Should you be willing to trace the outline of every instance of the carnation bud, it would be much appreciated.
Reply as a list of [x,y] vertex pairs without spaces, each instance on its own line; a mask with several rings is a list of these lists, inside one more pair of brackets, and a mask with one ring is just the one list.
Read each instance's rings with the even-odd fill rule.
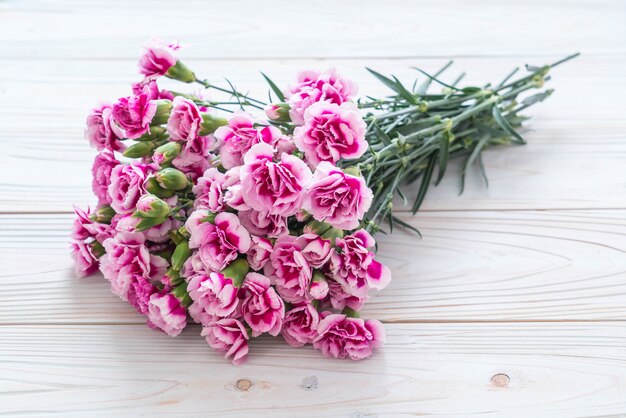
[[359,318],[360,316],[359,312],[356,311],[348,307],[346,307],[342,310],[342,314],[346,315],[347,317],[354,318]]
[[174,270],[180,270],[185,262],[191,254],[191,250],[190,249],[187,241],[181,241],[176,247],[171,259],[171,265]]
[[201,115],[203,120],[199,134],[203,136],[214,133],[219,127],[223,126],[228,124],[228,120],[224,118],[218,117],[205,113]]
[[157,109],[155,114],[150,124],[154,126],[159,125],[165,124],[168,120],[171,112],[172,106],[172,101],[164,99],[154,100],[157,105]]
[[142,196],[138,201],[136,207],[136,216],[143,218],[164,218],[168,216],[170,212],[170,208],[168,204],[156,196],[151,194],[147,194]]
[[182,147],[180,143],[176,142],[169,142],[160,146],[155,150],[152,157],[154,162],[160,165],[164,165],[170,163],[173,159],[177,157],[181,151]]
[[241,258],[233,261],[225,268],[221,272],[224,276],[231,279],[235,287],[240,287],[243,281],[249,270],[249,264],[245,259]]
[[166,77],[180,81],[186,83],[190,83],[195,81],[196,77],[194,73],[179,60],[177,60],[176,64],[168,69],[165,75]]
[[90,245],[91,247],[92,253],[95,257],[99,259],[101,257],[107,252],[101,243],[97,241],[93,241]]
[[208,212],[207,216],[201,219],[201,222],[215,223],[214,222],[217,215],[217,214],[213,212]]
[[164,217],[162,218],[142,218],[140,222],[135,226],[135,231],[141,232],[161,224],[165,222],[166,218]]
[[138,142],[127,148],[123,153],[124,156],[130,158],[139,158],[147,156],[151,154],[155,147],[154,142]]
[[151,126],[148,132],[134,140],[141,142],[146,141],[150,141],[166,139],[167,137],[166,129],[161,126]]
[[93,215],[91,215],[90,219],[97,223],[110,224],[113,217],[116,213],[114,209],[113,209],[108,204],[103,206],[99,207]]
[[[169,285],[173,287],[175,287],[182,283],[185,279],[180,276],[180,272],[171,267],[166,271],[165,275],[169,280]],[[161,280],[164,281],[165,277]]]
[[321,300],[325,298],[328,294],[329,290],[329,286],[327,280],[324,275],[324,274],[317,270],[313,274],[313,276],[309,291],[310,295],[317,300]]
[[187,307],[193,302],[188,293],[187,288],[187,283],[183,281],[183,282],[179,284],[173,289],[172,293],[181,303],[184,307]]
[[289,122],[290,120],[289,112],[290,108],[288,104],[284,103],[279,103],[277,104],[270,104],[265,107],[265,113],[268,118],[273,121],[280,122]]
[[152,194],[161,198],[168,198],[173,197],[176,193],[172,190],[168,190],[161,187],[154,176],[152,176],[146,180],[144,186],[147,192]]
[[334,245],[335,238],[344,236],[344,231],[333,227],[327,223],[313,220],[304,226],[304,233],[312,233],[320,236],[331,241]]
[[165,189],[178,191],[184,189],[189,184],[189,180],[187,178],[184,173],[174,168],[164,168],[155,174],[155,177],[159,185]]
[[346,174],[357,177],[361,177],[362,176],[360,171],[358,167],[356,166],[349,166],[351,167],[344,168],[343,171]]

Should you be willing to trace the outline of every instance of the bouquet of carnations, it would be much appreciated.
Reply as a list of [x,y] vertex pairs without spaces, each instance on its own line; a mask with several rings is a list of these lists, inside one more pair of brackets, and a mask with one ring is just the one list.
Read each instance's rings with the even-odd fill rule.
[[[408,88],[397,79],[368,70],[393,92],[389,97],[356,99],[357,86],[333,70],[300,72],[295,84],[282,91],[266,75],[272,104],[237,91],[230,81],[221,87],[200,79],[177,58],[178,45],[152,41],[147,44],[138,64],[143,80],[132,85],[132,95],[96,107],[87,118],[86,138],[99,152],[93,163],[93,191],[98,201],[95,211],[77,209],[72,234],[72,252],[78,276],[86,276],[100,270],[116,294],[146,317],[147,325],[175,337],[192,321],[200,324],[207,343],[237,364],[247,357],[250,340],[264,334],[279,335],[292,347],[310,344],[327,356],[357,360],[367,357],[384,342],[384,330],[379,320],[359,318],[359,312],[372,293],[384,289],[391,280],[390,270],[375,259],[373,234],[381,230],[383,223],[413,228],[391,213],[394,197],[407,201],[399,186],[421,180],[412,209],[417,212],[438,166],[437,181],[442,179],[449,157],[466,156],[466,167],[480,162],[481,151],[491,145],[524,142],[516,130],[524,119],[518,112],[550,95],[551,89],[517,100],[522,92],[543,87],[549,69],[571,57],[549,66],[529,68],[530,74],[511,82],[512,73],[497,85],[457,88],[462,77],[448,84],[438,79],[449,64],[433,75],[417,69],[425,80]],[[200,85],[203,91],[192,93],[159,88],[160,77]],[[431,84],[440,84],[441,92],[429,93]]]

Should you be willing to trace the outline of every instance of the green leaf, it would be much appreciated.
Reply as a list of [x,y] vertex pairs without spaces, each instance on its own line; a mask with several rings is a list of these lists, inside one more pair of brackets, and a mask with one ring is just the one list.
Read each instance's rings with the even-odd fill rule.
[[392,76],[396,84],[397,91],[399,95],[410,103],[414,105],[418,103],[418,101],[414,95],[404,87],[402,83],[394,76]]
[[417,71],[421,73],[433,81],[434,81],[439,84],[452,90],[459,91],[461,90],[457,88],[442,81],[438,79],[434,76],[429,74],[417,67],[410,67]]
[[439,162],[438,167],[439,165],[438,175],[434,185],[438,185],[441,181],[445,173],[447,167],[447,163],[449,158],[449,146],[452,133],[444,133],[441,139],[439,151]]
[[366,66],[366,70],[369,72],[374,76],[380,81],[392,90],[397,92],[396,87],[396,85],[394,81],[371,69],[367,67]]
[[463,171],[461,177],[461,189],[459,194],[462,194],[464,192],[465,180],[468,169],[474,162],[475,160],[480,154],[482,150],[487,143],[490,138],[490,135],[485,135],[477,142],[473,149],[471,153],[468,157],[465,163]]
[[544,100],[552,94],[554,90],[550,89],[543,92],[538,93],[525,98],[522,102],[522,105],[526,106],[530,106],[538,102],[540,102]]
[[277,97],[279,101],[284,102],[285,102],[285,97],[281,90],[278,87],[267,75],[262,72],[261,73],[261,74],[269,85],[272,90]]
[[418,210],[422,203],[425,197],[430,184],[435,165],[436,165],[439,150],[432,153],[426,168],[424,172],[421,184],[417,195],[412,208],[412,213],[415,214]]
[[[433,78],[429,77],[421,84],[417,91],[417,95],[418,94],[421,96],[425,94],[430,86],[431,82],[432,82]],[[433,77],[437,77],[453,64],[453,60],[450,60],[439,70],[433,75]]]
[[419,230],[413,226],[402,220],[392,215],[392,220],[403,227],[411,230],[417,234],[421,239],[422,237],[422,236]]
[[500,111],[497,105],[492,106],[492,114],[497,124],[506,132],[513,137],[514,141],[521,144],[525,144],[526,142],[513,128],[505,118]]

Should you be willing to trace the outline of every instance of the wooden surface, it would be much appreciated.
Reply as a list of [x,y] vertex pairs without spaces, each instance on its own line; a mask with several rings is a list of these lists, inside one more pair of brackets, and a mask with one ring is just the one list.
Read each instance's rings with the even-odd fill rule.
[[[219,1],[8,1],[0,2],[0,294],[0,416],[94,417],[99,416],[282,416],[305,417],[442,416],[547,417],[626,416],[626,24],[626,5],[621,1],[408,1]],[[582,57],[553,73],[554,96],[530,111],[528,146],[488,150],[484,159],[491,185],[486,189],[477,173],[470,173],[464,196],[458,196],[459,164],[453,164],[443,184],[429,192],[422,212],[414,218],[399,209],[399,216],[423,231],[422,241],[404,232],[379,237],[381,260],[391,267],[395,280],[366,306],[365,315],[385,321],[388,345],[364,363],[327,360],[311,349],[293,349],[272,337],[255,341],[248,364],[235,368],[209,349],[194,326],[174,340],[148,329],[133,310],[113,296],[100,276],[75,280],[67,251],[71,204],[93,204],[89,188],[92,151],[82,138],[84,115],[96,101],[125,94],[136,76],[134,66],[140,45],[151,35],[179,39],[189,46],[181,56],[196,72],[217,82],[223,75],[258,95],[267,90],[257,72],[263,70],[282,83],[290,82],[298,68],[334,66],[360,83],[361,92],[378,95],[386,91],[364,72],[363,65],[409,78],[412,64],[431,70],[453,57],[458,71],[468,71],[467,82],[496,81],[515,65],[546,63],[578,50]]]

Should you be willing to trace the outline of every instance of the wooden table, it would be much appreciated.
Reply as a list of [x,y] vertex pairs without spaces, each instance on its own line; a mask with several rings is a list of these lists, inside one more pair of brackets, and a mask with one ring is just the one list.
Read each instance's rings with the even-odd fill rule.
[[[626,8],[624,1],[368,1],[263,2],[17,0],[0,2],[0,416],[116,417],[125,416],[337,416],[352,417],[421,415],[534,417],[625,416],[626,400]],[[380,237],[380,258],[392,268],[394,281],[368,304],[363,315],[383,319],[388,336],[387,346],[365,362],[327,360],[311,349],[293,349],[272,337],[255,341],[248,364],[235,368],[210,349],[193,326],[175,340],[147,328],[133,309],[112,295],[101,276],[81,280],[74,278],[67,248],[72,204],[91,204],[90,167],[94,152],[82,138],[84,115],[97,100],[128,94],[141,44],[152,34],[186,42],[181,58],[198,73],[216,82],[226,75],[238,86],[263,95],[267,89],[258,73],[260,69],[284,84],[293,79],[297,69],[335,67],[359,82],[363,94],[384,94],[386,90],[365,72],[364,65],[403,77],[415,76],[412,64],[433,71],[453,57],[458,71],[467,70],[467,82],[497,81],[517,64],[543,64],[579,50],[583,57],[554,71],[554,97],[530,111],[528,146],[487,150],[484,160],[491,184],[486,189],[478,172],[470,172],[465,194],[458,196],[460,165],[454,164],[442,185],[430,191],[423,209],[415,218],[397,209],[400,217],[423,231],[422,241],[403,231]]]

